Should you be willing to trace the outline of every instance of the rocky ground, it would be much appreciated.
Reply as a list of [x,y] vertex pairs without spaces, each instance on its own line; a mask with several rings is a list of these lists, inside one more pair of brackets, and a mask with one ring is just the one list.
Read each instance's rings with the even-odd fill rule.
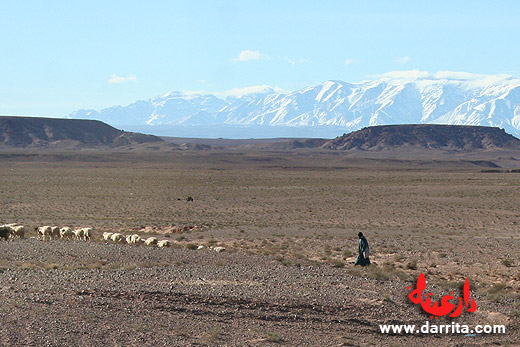
[[[392,159],[386,153],[354,154],[301,152],[245,153],[209,151],[173,153],[75,152],[59,153],[0,153],[0,224],[18,222],[28,229],[26,240],[0,241],[0,345],[11,346],[261,346],[468,345],[516,345],[520,339],[519,203],[520,197],[519,153],[500,154],[489,152],[467,156],[460,153],[424,154],[397,153]],[[436,301],[453,291],[457,297],[466,277],[470,280],[471,295],[478,307],[475,313],[463,312],[458,318],[433,320],[407,298],[407,289],[422,272]],[[506,334],[391,335],[380,333],[379,324],[425,324],[505,324]],[[94,241],[38,241],[32,228],[44,225],[94,227]],[[173,248],[120,245],[101,241],[104,230],[154,236],[172,241]],[[367,268],[354,267],[359,230],[366,234],[371,247],[373,265]],[[226,247],[222,254],[209,249],[210,245]],[[490,170],[488,161],[501,165]]]
[[[199,250],[106,244],[99,242],[65,241],[41,241],[34,238],[0,243],[3,264],[0,277],[1,305],[0,345],[9,346],[72,346],[76,345],[139,346],[223,345],[228,346],[259,346],[274,345],[307,346],[407,345],[411,343],[430,345],[446,344],[473,345],[507,344],[520,341],[518,321],[495,311],[512,312],[505,304],[490,303],[475,294],[480,309],[474,313],[464,313],[454,321],[469,325],[497,321],[507,324],[507,335],[481,335],[477,337],[460,335],[386,335],[379,332],[379,324],[422,324],[430,319],[407,299],[406,283],[397,279],[378,280],[362,274],[354,276],[347,271],[352,265],[342,268],[311,262],[303,262],[296,265],[285,265],[271,257],[233,253],[218,253],[208,249]],[[447,319],[442,318],[436,323],[451,324]]]

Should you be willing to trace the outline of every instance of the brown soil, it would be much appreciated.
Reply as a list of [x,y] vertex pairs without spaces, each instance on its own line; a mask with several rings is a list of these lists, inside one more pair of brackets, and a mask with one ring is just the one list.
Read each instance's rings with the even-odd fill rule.
[[[520,177],[515,171],[520,153],[481,153],[477,156],[450,155],[414,156],[374,154],[370,159],[359,154],[323,154],[319,152],[271,153],[239,153],[222,151],[143,154],[86,151],[61,153],[1,152],[0,223],[18,222],[31,229],[39,225],[93,226],[95,231],[95,241],[39,241],[31,231],[26,239],[0,243],[0,279],[2,326],[0,330],[0,344],[12,346],[113,345],[121,346],[238,345],[336,346],[341,345],[468,345],[513,344],[519,341],[520,291],[518,214]],[[454,290],[469,276],[472,296],[479,306],[475,313],[464,313],[453,321],[463,324],[506,324],[506,334],[469,336],[459,335],[386,335],[379,333],[379,324],[422,324],[430,318],[408,300],[406,289],[423,271],[436,300]],[[172,249],[102,243],[102,231],[136,232],[174,241]],[[358,231],[363,231],[371,245],[373,265],[367,268],[354,267]],[[480,162],[489,161],[500,164],[499,170],[488,170]],[[208,249],[210,245],[227,247],[222,254]],[[436,324],[451,324],[451,320],[441,317]],[[203,250],[189,250],[203,244]]]

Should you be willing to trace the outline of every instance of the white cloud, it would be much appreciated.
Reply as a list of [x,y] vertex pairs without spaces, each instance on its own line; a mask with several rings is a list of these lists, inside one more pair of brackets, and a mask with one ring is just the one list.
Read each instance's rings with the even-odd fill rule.
[[434,78],[439,79],[460,80],[464,81],[479,80],[483,80],[488,82],[499,81],[505,79],[511,78],[513,76],[507,74],[491,75],[480,74],[464,72],[450,71],[439,71],[432,75]]
[[428,71],[414,70],[407,70],[405,71],[392,71],[382,74],[370,76],[370,77],[379,78],[404,79],[414,79],[427,78],[431,78],[432,76]]
[[[187,95],[213,95],[219,98],[234,97],[242,97],[249,94],[287,94],[291,92],[286,90],[279,87],[266,85],[257,85],[255,86],[250,86],[239,88],[234,88],[230,90],[222,92],[209,91],[201,90],[183,91],[182,94]],[[162,97],[166,97],[170,94],[168,93],[161,96]]]
[[233,61],[242,61],[240,62],[249,61],[266,59],[269,57],[257,51],[248,50],[244,50],[239,53],[238,57],[230,59]]
[[344,65],[349,65],[354,63],[357,61],[353,59],[346,59],[344,63],[346,64]]
[[433,76],[437,79],[446,79],[465,80],[472,80],[481,79],[485,77],[487,75],[464,72],[450,71],[439,71],[433,74]]
[[405,56],[403,57],[397,58],[395,61],[398,63],[403,65],[408,63],[412,60],[411,59],[409,56]]
[[115,74],[114,74],[108,79],[108,83],[111,84],[118,84],[132,82],[136,82],[137,80],[136,76],[132,75],[124,77],[123,76],[119,76]]
[[478,74],[459,71],[440,71],[433,73],[427,71],[417,70],[406,70],[404,71],[392,71],[382,74],[369,76],[367,77],[379,79],[383,78],[403,80],[442,80],[466,82],[473,86],[484,86],[508,79],[512,78],[512,76],[507,74],[493,75]]
[[288,57],[283,57],[283,59],[290,63],[292,65],[307,63],[308,61],[307,59],[303,58],[301,58],[297,60],[292,59]]
[[275,86],[261,85],[257,85],[255,86],[251,86],[239,88],[234,88],[223,93],[226,97],[227,96],[241,97],[248,94],[258,93],[265,94],[283,94],[289,92],[281,88]]

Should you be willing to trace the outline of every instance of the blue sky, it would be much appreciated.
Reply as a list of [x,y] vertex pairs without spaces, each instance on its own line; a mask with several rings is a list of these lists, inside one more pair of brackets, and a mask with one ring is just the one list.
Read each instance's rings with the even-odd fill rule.
[[234,88],[268,85],[291,91],[332,79],[354,82],[374,78],[390,71],[460,71],[482,74],[504,74],[520,77],[520,2],[516,1],[319,1],[94,1],[21,1],[0,1],[0,115],[64,116],[80,108],[98,109],[115,105],[125,105],[140,99],[147,99],[171,91],[196,91],[226,93]]

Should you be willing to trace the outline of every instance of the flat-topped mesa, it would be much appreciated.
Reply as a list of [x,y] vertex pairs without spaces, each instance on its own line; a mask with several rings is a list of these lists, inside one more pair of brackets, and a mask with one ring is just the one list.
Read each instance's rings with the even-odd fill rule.
[[369,127],[347,134],[342,135],[323,144],[322,147],[327,149],[344,150],[356,149],[361,150],[381,150],[404,147],[426,148],[448,150],[482,150],[500,148],[520,149],[520,140],[507,133],[502,129],[495,127],[451,125],[411,124],[409,125],[390,125]]
[[156,136],[122,131],[100,121],[92,120],[31,117],[0,116],[0,146],[7,147],[27,147],[36,148],[73,146],[78,147],[114,147],[151,142],[162,142],[163,140]]

